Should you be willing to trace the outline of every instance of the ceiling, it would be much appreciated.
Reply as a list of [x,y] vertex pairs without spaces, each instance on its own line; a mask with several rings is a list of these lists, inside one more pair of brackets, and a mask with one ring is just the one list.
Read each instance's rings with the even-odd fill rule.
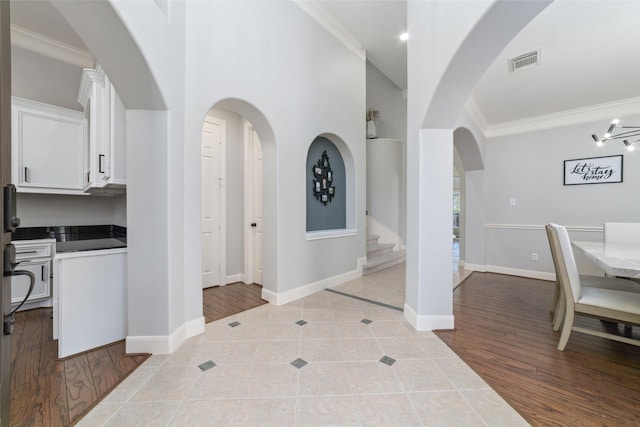
[[[488,125],[552,114],[640,96],[640,0],[556,0],[523,29],[494,61],[475,88],[473,98]],[[330,15],[366,49],[368,59],[401,89],[407,89],[406,66],[406,46],[398,41],[398,35],[406,29],[406,0],[357,1],[313,0],[316,5]],[[509,72],[508,59],[537,49],[541,49],[541,63]]]
[[[555,113],[640,96],[640,0],[556,0],[515,37],[491,65],[477,85],[472,95],[477,106],[489,126],[495,124]],[[327,14],[366,49],[368,59],[402,90],[407,88],[407,61],[406,44],[397,38],[406,28],[406,0],[311,0],[315,5]],[[88,50],[82,41],[48,1],[12,0],[11,9],[12,24],[25,28],[80,50]],[[541,63],[510,73],[507,62],[509,58],[541,48]]]

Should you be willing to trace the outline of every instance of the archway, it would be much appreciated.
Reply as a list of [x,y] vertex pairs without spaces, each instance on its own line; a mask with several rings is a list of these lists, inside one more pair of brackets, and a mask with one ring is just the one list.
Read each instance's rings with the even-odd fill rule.
[[[409,2],[408,7],[408,25],[416,34],[408,45],[409,69],[409,88],[415,88],[414,97],[408,95],[408,186],[407,261],[405,317],[419,330],[447,329],[453,327],[450,259],[443,255],[443,248],[450,246],[451,190],[451,181],[433,179],[434,176],[444,176],[452,174],[454,128],[474,87],[491,63],[513,37],[550,3],[550,1],[535,2],[497,2],[466,11],[463,17],[459,8],[452,4]],[[449,34],[449,45],[436,44],[431,35]],[[459,21],[458,32],[446,27],[453,20]]]
[[[227,98],[214,103],[212,109],[226,111],[236,115],[240,120],[240,124],[243,128],[242,134],[238,136],[236,141],[228,141],[228,147],[235,143],[236,149],[241,148],[243,153],[239,166],[240,172],[249,167],[245,158],[246,151],[248,147],[245,141],[244,127],[245,123],[249,123],[252,130],[257,135],[262,155],[262,187],[255,190],[261,192],[262,210],[262,239],[248,239],[246,234],[252,231],[250,216],[246,209],[245,197],[241,198],[243,207],[237,216],[242,219],[241,229],[244,233],[241,237],[245,244],[259,244],[258,241],[262,240],[262,285],[265,290],[277,292],[277,229],[276,225],[277,215],[277,186],[269,184],[276,181],[277,166],[276,153],[276,141],[274,132],[265,116],[259,109],[249,102],[235,98]],[[242,263],[243,278],[253,277],[249,272],[256,260],[250,261],[244,255]],[[247,172],[242,175],[243,185],[243,193],[247,188]],[[231,167],[227,167],[228,172]]]

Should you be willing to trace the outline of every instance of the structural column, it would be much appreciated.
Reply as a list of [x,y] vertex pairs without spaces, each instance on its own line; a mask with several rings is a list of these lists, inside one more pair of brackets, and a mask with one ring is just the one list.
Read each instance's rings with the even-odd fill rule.
[[405,318],[418,330],[450,329],[454,327],[454,320],[452,312],[452,222],[453,162],[453,129],[421,129],[418,138],[409,138],[407,149],[407,246]]

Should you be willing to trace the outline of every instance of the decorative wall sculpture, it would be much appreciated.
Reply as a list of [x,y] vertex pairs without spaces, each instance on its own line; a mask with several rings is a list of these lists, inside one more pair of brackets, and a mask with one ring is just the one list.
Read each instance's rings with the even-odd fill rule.
[[313,184],[313,193],[317,200],[325,205],[332,200],[335,194],[335,187],[333,184],[333,173],[331,169],[328,156],[325,149],[322,154],[316,165],[312,167],[312,172],[314,177]]

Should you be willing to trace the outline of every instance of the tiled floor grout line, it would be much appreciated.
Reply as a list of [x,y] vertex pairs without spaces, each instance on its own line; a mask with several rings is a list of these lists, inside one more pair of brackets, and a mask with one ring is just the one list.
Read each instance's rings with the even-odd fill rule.
[[404,312],[403,308],[398,307],[388,304],[376,301],[366,298],[350,294],[332,289],[326,288],[325,291],[330,292],[341,295],[347,297],[355,299],[369,303],[387,308],[402,312]]

